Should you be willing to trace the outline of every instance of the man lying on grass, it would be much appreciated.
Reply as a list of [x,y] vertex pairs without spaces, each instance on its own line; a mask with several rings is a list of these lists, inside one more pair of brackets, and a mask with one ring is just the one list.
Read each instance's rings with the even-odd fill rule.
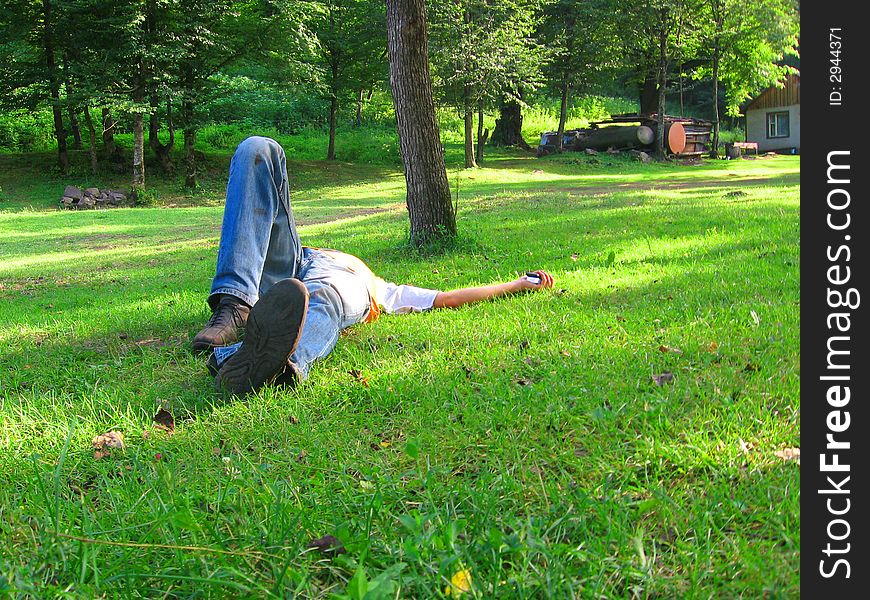
[[194,352],[211,352],[208,362],[217,388],[243,395],[271,382],[293,385],[306,378],[312,363],[327,356],[335,346],[341,330],[354,324],[374,321],[381,312],[406,313],[467,304],[527,290],[538,290],[553,287],[552,275],[538,270],[510,282],[443,292],[387,282],[375,275],[359,258],[339,251],[304,247],[300,243],[290,202],[285,153],[279,144],[270,138],[252,137],[242,141],[232,158],[215,276],[208,299],[213,314],[203,329],[192,339]]

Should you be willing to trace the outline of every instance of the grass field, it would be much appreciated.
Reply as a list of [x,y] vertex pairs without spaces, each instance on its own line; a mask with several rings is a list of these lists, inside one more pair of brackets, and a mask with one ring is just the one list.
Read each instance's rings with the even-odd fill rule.
[[[0,596],[30,598],[218,598],[223,597],[788,598],[800,595],[799,463],[782,451],[799,446],[799,167],[799,157],[643,165],[626,157],[570,155],[537,159],[514,153],[493,154],[481,170],[448,169],[458,204],[460,237],[452,247],[420,252],[409,250],[401,171],[393,166],[293,161],[294,201],[304,243],[355,252],[388,279],[441,289],[504,280],[538,267],[555,275],[556,289],[447,311],[384,318],[346,331],[333,354],[296,390],[269,387],[244,399],[220,397],[188,342],[209,315],[204,300],[213,274],[228,154],[215,153],[200,190],[188,195],[175,179],[152,181],[160,196],[157,207],[74,212],[54,209],[64,182],[46,173],[47,155],[0,155],[0,545]],[[112,430],[123,434],[125,446],[97,459],[91,439]],[[309,549],[311,541],[335,535],[345,553]]]

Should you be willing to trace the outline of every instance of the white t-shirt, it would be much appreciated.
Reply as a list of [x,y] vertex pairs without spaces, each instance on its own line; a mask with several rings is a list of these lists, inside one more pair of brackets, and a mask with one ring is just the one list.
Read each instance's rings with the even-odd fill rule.
[[392,282],[388,282],[375,275],[365,263],[356,256],[330,249],[315,249],[319,252],[325,254],[347,269],[364,277],[372,303],[372,309],[364,322],[370,322],[377,318],[380,312],[379,307],[383,307],[383,312],[390,314],[404,314],[414,312],[421,312],[432,308],[436,297],[439,291],[407,285],[398,285]]
[[413,312],[420,312],[431,309],[439,291],[407,285],[399,285],[381,280],[377,284],[376,301],[387,314],[403,314]]

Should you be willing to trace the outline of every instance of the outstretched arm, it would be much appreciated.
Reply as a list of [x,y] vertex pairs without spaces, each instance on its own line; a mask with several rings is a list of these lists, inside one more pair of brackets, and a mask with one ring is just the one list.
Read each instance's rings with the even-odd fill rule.
[[467,304],[525,291],[535,291],[547,288],[553,288],[554,279],[548,272],[538,270],[533,272],[540,277],[540,283],[534,283],[524,276],[509,282],[484,286],[463,288],[445,292],[439,292],[435,298],[433,308],[455,308]]

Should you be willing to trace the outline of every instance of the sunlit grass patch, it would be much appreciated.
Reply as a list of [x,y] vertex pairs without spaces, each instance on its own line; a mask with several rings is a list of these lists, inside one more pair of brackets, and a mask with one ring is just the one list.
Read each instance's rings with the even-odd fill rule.
[[[799,466],[780,450],[799,446],[799,157],[720,162],[691,167],[565,155],[541,160],[507,156],[478,171],[450,170],[451,190],[459,189],[459,240],[439,250],[415,251],[406,246],[408,224],[399,172],[375,166],[333,166],[318,179],[318,163],[300,165],[298,201],[303,242],[355,252],[390,280],[446,289],[511,278],[535,267],[555,275],[556,289],[445,311],[390,317],[345,331],[334,353],[296,390],[268,386],[245,399],[223,398],[187,344],[204,321],[221,219],[220,206],[69,212],[51,210],[0,212],[0,528],[0,590],[24,596],[328,597],[346,592],[352,577],[364,577],[403,597],[454,597],[457,573],[467,573],[468,597],[789,597],[799,593]],[[94,436],[112,431],[123,433],[124,447],[95,459]],[[153,421],[160,407],[175,416],[171,432]],[[314,544],[332,535],[344,553]]]

